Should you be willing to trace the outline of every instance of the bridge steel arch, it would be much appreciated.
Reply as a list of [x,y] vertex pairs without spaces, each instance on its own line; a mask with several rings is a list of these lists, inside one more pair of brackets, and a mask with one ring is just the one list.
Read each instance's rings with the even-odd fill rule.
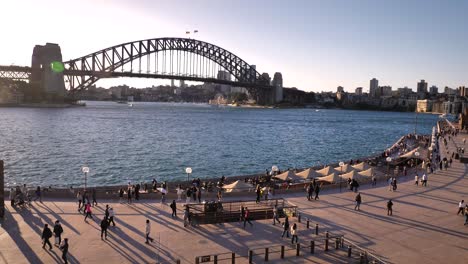
[[[225,84],[229,84],[246,88],[252,96],[258,100],[263,97],[264,99],[272,96],[273,89],[265,78],[257,72],[255,68],[234,54],[218,46],[205,42],[194,39],[180,38],[156,38],[125,43],[104,49],[79,58],[64,62],[65,69],[64,73],[70,93],[86,89],[102,78],[109,78],[122,76],[137,77],[179,79],[187,80],[211,82]],[[217,64],[232,75],[237,81],[235,82],[225,81],[214,78],[206,78],[185,73],[185,75],[152,74],[132,73],[124,72],[124,66],[130,64],[133,69],[133,61],[140,59],[140,72],[141,70],[141,58],[161,51],[179,51],[192,53],[203,57]]]

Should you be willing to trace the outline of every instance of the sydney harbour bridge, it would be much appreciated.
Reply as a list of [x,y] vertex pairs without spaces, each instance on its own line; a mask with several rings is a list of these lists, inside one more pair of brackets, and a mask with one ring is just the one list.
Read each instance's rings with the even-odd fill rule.
[[[106,78],[127,77],[165,79],[171,79],[222,84],[230,85],[234,87],[244,87],[252,98],[259,104],[273,104],[283,99],[283,90],[282,83],[271,85],[269,77],[264,74],[259,74],[255,66],[248,63],[231,52],[218,46],[195,39],[181,38],[156,38],[125,43],[114,46],[71,60],[63,61],[60,47],[56,44],[48,43],[44,46],[36,45],[33,51],[31,67],[15,66],[0,66],[0,82],[22,80],[28,81],[32,88],[67,98],[77,98],[79,92],[85,90],[95,84],[98,80]],[[219,78],[219,71],[227,72],[228,77]]]

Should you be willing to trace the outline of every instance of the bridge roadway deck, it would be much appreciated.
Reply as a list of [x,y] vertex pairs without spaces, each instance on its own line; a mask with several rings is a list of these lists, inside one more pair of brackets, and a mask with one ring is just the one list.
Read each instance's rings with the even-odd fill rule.
[[[2,224],[4,229],[0,229],[0,263],[59,263],[61,254],[57,248],[52,251],[42,249],[40,235],[44,222],[52,225],[56,218],[61,221],[65,231],[64,236],[70,239],[70,255],[71,263],[169,263],[178,258],[183,263],[194,263],[194,256],[233,251],[246,256],[247,249],[289,243],[291,242],[280,237],[281,229],[279,225],[273,226],[270,221],[255,221],[254,226],[243,229],[239,222],[221,225],[206,225],[189,229],[183,228],[181,218],[172,220],[169,207],[153,201],[144,201],[130,206],[125,204],[111,203],[116,212],[116,227],[110,227],[108,241],[101,241],[98,220],[83,222],[83,216],[77,213],[75,201],[66,200],[46,200],[43,204],[35,203],[32,208],[18,211],[8,207],[7,218]],[[468,165],[454,161],[450,169],[430,175],[427,187],[415,186],[411,175],[399,179],[400,184],[396,192],[388,192],[386,183],[382,182],[375,187],[361,186],[362,202],[361,211],[354,211],[354,201],[355,194],[349,191],[329,190],[323,193],[319,201],[307,202],[302,193],[288,195],[288,200],[298,205],[303,213],[303,217],[309,217],[314,224],[319,223],[320,231],[329,230],[333,233],[339,233],[361,245],[370,249],[391,263],[466,263],[468,256],[468,226],[463,226],[463,217],[456,215],[458,201],[462,199],[468,200],[467,194],[468,180]],[[288,257],[284,260],[280,261],[272,257],[270,263],[346,263],[350,260],[331,252],[326,254],[322,253],[315,255],[305,254],[306,258]],[[150,245],[144,243],[144,223],[147,218],[153,222],[152,233],[155,243]],[[313,238],[312,230],[305,230],[304,221],[299,225],[299,241],[304,242]],[[386,216],[386,202],[390,197],[394,202],[394,216]],[[450,151],[463,144],[461,140],[466,134],[457,136],[455,143],[449,142]],[[98,219],[103,217],[103,202],[95,210]],[[238,259],[237,263],[245,263],[246,259]],[[263,262],[256,258],[256,263]],[[295,217],[292,222],[298,221]]]

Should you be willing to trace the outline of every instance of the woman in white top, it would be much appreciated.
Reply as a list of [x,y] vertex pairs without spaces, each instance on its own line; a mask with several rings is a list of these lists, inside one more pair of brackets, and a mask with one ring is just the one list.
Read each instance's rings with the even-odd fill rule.
[[415,185],[417,185],[418,187],[419,179],[417,174],[415,177]]
[[297,225],[295,222],[291,227],[291,236],[292,234],[291,244],[294,244],[294,240],[295,240],[297,244],[298,242],[297,229]]

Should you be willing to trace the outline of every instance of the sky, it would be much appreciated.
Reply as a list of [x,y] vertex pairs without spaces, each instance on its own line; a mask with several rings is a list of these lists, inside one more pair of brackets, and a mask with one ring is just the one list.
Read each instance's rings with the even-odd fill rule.
[[[33,47],[37,44],[58,43],[61,47],[64,61],[80,57],[99,50],[122,43],[144,39],[163,37],[186,37],[185,31],[199,30],[197,34],[190,37],[217,45],[237,55],[250,64],[255,64],[259,73],[266,72],[271,76],[276,72],[282,72],[285,87],[295,87],[307,91],[336,91],[336,86],[342,86],[351,93],[357,87],[364,87],[364,91],[369,90],[369,80],[376,77],[381,85],[391,85],[394,89],[406,86],[415,89],[418,81],[424,79],[431,85],[439,86],[439,92],[444,86],[455,87],[468,84],[468,1],[456,0],[437,1],[427,0],[418,1],[350,0],[268,0],[60,0],[0,0],[0,23],[2,27],[0,34],[0,65],[30,65]],[[158,84],[158,80],[134,79],[113,79],[100,82],[96,85],[105,87],[125,83],[138,88]]]

